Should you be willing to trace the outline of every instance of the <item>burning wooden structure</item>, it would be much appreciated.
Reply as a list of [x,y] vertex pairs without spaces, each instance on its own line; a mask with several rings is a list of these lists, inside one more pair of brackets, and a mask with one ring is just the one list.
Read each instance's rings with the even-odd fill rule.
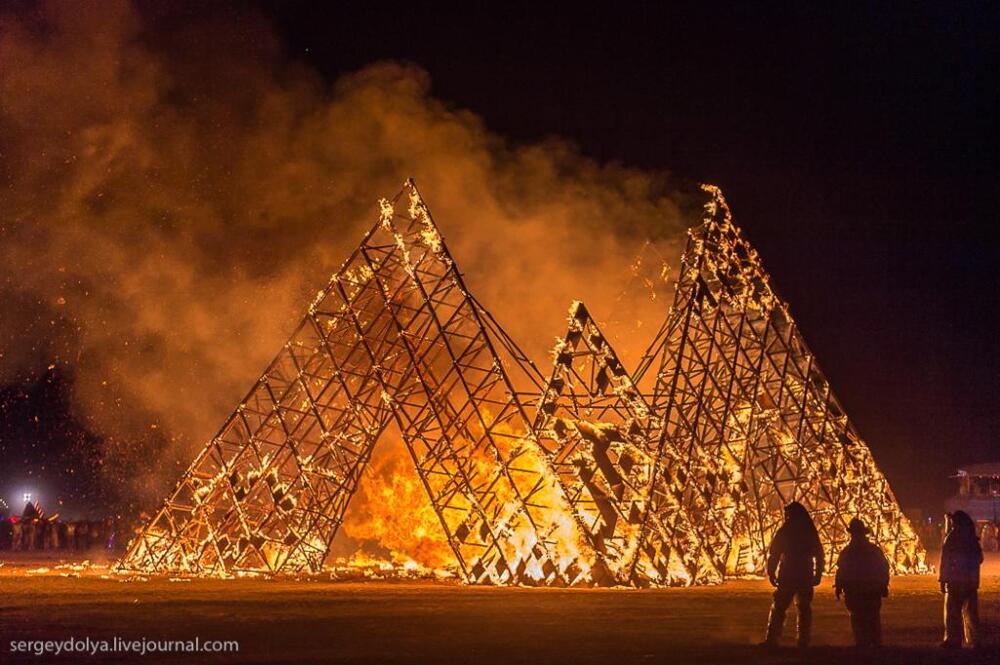
[[726,576],[761,572],[765,542],[777,525],[783,504],[796,498],[813,511],[827,549],[840,549],[848,520],[860,514],[873,528],[898,572],[923,570],[923,551],[865,445],[843,413],[751,247],[742,239],[719,192],[713,188],[702,225],[690,231],[674,302],[664,324],[634,374],[626,370],[582,303],[573,304],[568,334],[556,345],[554,370],[547,379],[470,293],[413,182],[392,201],[381,201],[381,217],[310,307],[292,337],[188,471],[164,505],[130,545],[117,570],[203,574],[318,572],[377,443],[391,425],[399,432],[437,515],[464,580],[471,583],[567,585],[669,585],[718,582]]
[[782,519],[783,505],[796,499],[813,514],[830,562],[848,540],[846,525],[854,515],[865,519],[897,572],[925,570],[925,552],[866,445],[848,419],[792,319],[788,306],[776,293],[758,255],[732,221],[728,206],[717,188],[705,186],[711,196],[701,225],[690,231],[669,316],[636,370],[636,380],[650,395],[650,404],[660,423],[660,450],[680,449],[679,464],[659,465],[663,472],[674,474],[670,486],[682,492],[684,506],[696,514],[727,576],[763,570],[766,543]]

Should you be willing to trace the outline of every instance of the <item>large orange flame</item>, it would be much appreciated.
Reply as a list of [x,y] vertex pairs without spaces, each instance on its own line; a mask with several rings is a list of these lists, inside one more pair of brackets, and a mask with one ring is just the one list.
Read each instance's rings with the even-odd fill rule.
[[357,551],[348,559],[347,564],[365,567],[384,560],[396,566],[411,567],[415,564],[424,569],[452,568],[457,563],[425,489],[403,444],[384,435],[353,499],[342,528],[345,535],[357,542]]

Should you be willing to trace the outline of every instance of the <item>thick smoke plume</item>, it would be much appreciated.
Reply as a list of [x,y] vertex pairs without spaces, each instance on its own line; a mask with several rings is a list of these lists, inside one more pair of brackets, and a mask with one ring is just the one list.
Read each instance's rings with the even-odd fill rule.
[[107,487],[127,490],[148,507],[159,499],[272,358],[315,293],[376,218],[376,198],[395,194],[405,177],[415,177],[474,293],[543,368],[554,336],[563,333],[569,301],[583,298],[598,319],[630,331],[641,314],[645,326],[620,349],[633,360],[667,312],[662,297],[650,306],[648,289],[640,286],[619,299],[629,280],[629,266],[647,238],[675,266],[687,197],[665,176],[594,163],[561,141],[514,147],[489,131],[473,113],[453,109],[431,96],[429,73],[411,65],[381,61],[331,83],[287,57],[264,20],[243,16],[238,32],[225,20],[149,16],[127,2],[50,2],[20,6],[0,17],[0,384],[30,384],[53,367],[73,377],[73,414],[100,437]]

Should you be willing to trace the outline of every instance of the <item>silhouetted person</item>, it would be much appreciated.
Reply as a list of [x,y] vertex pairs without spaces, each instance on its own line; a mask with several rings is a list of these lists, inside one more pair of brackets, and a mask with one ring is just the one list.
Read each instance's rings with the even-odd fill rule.
[[981,545],[983,550],[993,552],[998,551],[998,529],[996,524],[988,524],[984,526],[981,539]]
[[947,648],[962,648],[964,623],[964,640],[974,647],[977,643],[979,623],[977,594],[980,580],[980,567],[983,561],[983,553],[975,531],[975,526],[969,515],[963,511],[957,511],[951,514],[950,527],[942,546],[939,581],[945,597],[945,636],[941,646]]
[[859,519],[855,518],[849,523],[848,530],[851,535],[851,541],[839,554],[835,584],[835,593],[838,600],[844,594],[846,606],[850,613],[852,629],[857,646],[881,646],[881,628],[880,615],[881,599],[888,596],[889,574],[889,563],[880,548],[868,539],[869,528]]
[[13,531],[13,526],[9,518],[3,517],[5,518],[0,519],[0,550],[12,549]]
[[19,520],[12,524],[12,545],[11,549],[14,551],[21,551],[24,547],[24,523]]
[[85,551],[89,546],[89,524],[85,521],[77,522],[74,536],[75,538],[75,549],[79,551]]
[[798,610],[797,625],[797,642],[800,647],[808,646],[810,640],[811,620],[811,603],[813,596],[813,587],[820,583],[824,569],[824,556],[816,527],[805,508],[799,502],[792,502],[784,508],[785,521],[775,534],[770,544],[767,565],[768,580],[777,587],[773,596],[764,646],[775,646],[779,643],[788,607],[794,598]]
[[35,525],[33,520],[22,520],[18,523],[22,525],[22,547],[24,551],[30,551],[35,549]]
[[58,549],[59,545],[57,524],[50,521],[43,521],[44,526],[43,539],[43,549],[48,550]]
[[101,523],[101,536],[100,547],[103,549],[111,549],[114,545],[114,522],[112,518],[105,518]]

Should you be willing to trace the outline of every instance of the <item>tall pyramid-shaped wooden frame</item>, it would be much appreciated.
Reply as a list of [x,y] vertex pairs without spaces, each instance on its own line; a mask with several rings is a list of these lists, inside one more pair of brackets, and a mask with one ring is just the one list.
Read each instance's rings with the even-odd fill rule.
[[546,379],[468,290],[424,202],[410,180],[392,201],[381,200],[381,217],[311,305],[290,339],[127,549],[116,570],[202,574],[319,572],[374,448],[388,427],[399,431],[467,583],[566,585],[582,583],[636,586],[711,583],[728,576],[762,572],[767,542],[787,501],[798,500],[812,511],[831,560],[846,540],[846,522],[858,515],[871,526],[897,572],[925,571],[924,551],[867,448],[845,415],[755,253],[734,224],[720,192],[712,186],[703,223],[690,231],[670,313],[635,371],[630,376],[583,304],[573,304],[567,336],[556,345],[553,374]]

